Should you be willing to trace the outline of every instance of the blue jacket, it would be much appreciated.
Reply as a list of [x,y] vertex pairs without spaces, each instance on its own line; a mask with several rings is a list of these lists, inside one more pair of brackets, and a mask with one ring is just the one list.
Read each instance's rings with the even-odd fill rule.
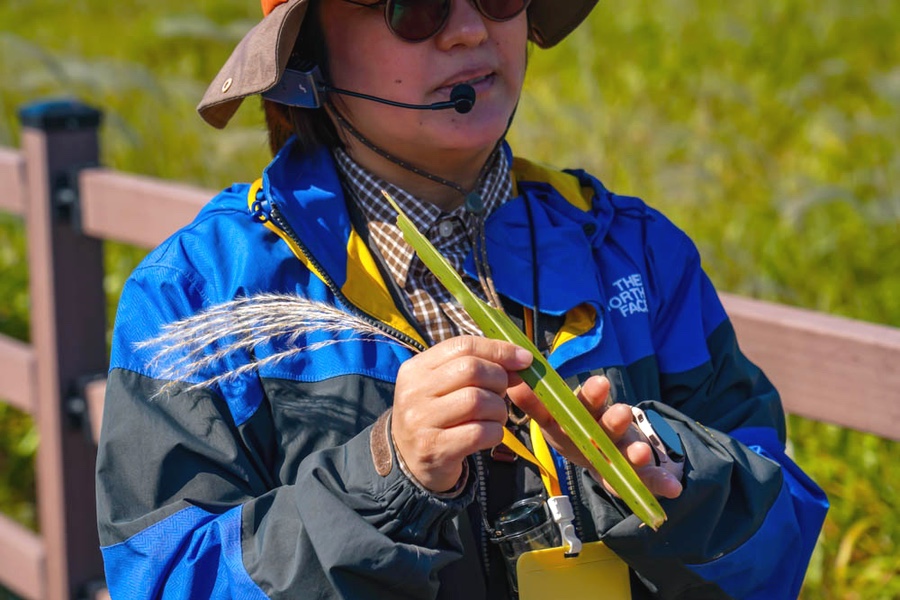
[[[329,153],[299,157],[290,142],[265,170],[260,186],[236,185],[222,192],[189,224],[151,253],[126,282],[117,315],[97,471],[99,528],[109,587],[114,598],[332,598],[494,598],[506,595],[497,549],[479,543],[480,529],[473,499],[481,477],[489,514],[519,497],[540,491],[540,479],[520,460],[511,467],[483,456],[461,496],[442,500],[419,489],[396,468],[376,469],[378,419],[390,406],[397,369],[412,352],[399,345],[320,331],[292,342],[306,349],[283,361],[200,390],[189,384],[245,365],[250,357],[232,352],[208,371],[178,382],[159,396],[167,364],[153,360],[154,350],[134,345],[157,335],[163,326],[230,299],[266,292],[289,293],[334,305],[380,323],[397,334],[421,343],[421,335],[402,309],[348,209]],[[778,395],[764,375],[741,354],[730,323],[688,237],[641,200],[613,194],[585,172],[554,172],[510,156],[517,194],[488,217],[485,229],[493,282],[513,315],[537,304],[553,346],[549,361],[572,385],[597,372],[610,377],[614,401],[651,405],[664,414],[682,438],[687,457],[682,497],[661,501],[670,519],[655,533],[579,469],[564,464],[584,538],[601,538],[633,568],[634,598],[796,598],[827,507],[823,493],[784,453],[784,419]],[[280,349],[277,341],[253,351],[260,358]],[[343,343],[309,346],[339,336]]]

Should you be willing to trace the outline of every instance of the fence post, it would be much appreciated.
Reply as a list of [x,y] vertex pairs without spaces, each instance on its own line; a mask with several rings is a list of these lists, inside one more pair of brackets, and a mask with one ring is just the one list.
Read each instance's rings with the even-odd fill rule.
[[27,205],[25,215],[28,246],[31,334],[37,362],[37,425],[40,437],[37,455],[37,486],[39,526],[46,545],[46,597],[52,599],[74,598],[86,585],[104,577],[96,524],[94,481],[95,448],[67,408],[67,400],[75,395],[74,387],[84,375],[105,371],[107,363],[105,333],[105,301],[101,241],[83,236],[78,230],[78,169],[99,163],[98,139],[99,111],[70,100],[31,104],[20,111],[27,178]]

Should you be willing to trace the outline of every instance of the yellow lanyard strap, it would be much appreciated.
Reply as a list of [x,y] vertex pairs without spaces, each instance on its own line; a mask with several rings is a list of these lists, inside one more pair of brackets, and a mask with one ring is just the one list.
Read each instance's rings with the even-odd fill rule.
[[547,502],[552,518],[559,528],[566,556],[577,556],[582,548],[582,542],[578,537],[574,527],[574,512],[568,496],[563,496],[550,450],[537,423],[532,420],[530,426],[535,454],[531,453],[509,430],[504,428],[503,443],[514,452],[521,457],[537,466],[549,495]]
[[503,444],[519,456],[537,466],[540,472],[542,480],[550,496],[562,496],[561,488],[549,448],[537,424],[532,420],[530,426],[532,441],[537,457],[508,430],[504,427]]

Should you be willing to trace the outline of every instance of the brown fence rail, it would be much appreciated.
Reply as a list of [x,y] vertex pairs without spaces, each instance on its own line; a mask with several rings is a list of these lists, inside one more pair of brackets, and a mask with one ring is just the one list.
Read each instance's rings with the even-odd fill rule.
[[[151,248],[191,219],[214,192],[180,184],[109,171],[98,166],[97,111],[70,102],[35,105],[22,111],[22,151],[0,149],[0,211],[22,216],[26,227],[31,308],[31,344],[26,344],[0,335],[0,399],[35,418],[40,437],[37,459],[38,513],[42,531],[39,536],[0,514],[0,585],[27,599],[92,598],[102,589],[103,573],[97,539],[93,471],[105,383],[105,306],[101,244],[106,239]],[[788,412],[900,440],[900,330],[731,295],[722,295],[746,354],[762,366],[781,392]]]

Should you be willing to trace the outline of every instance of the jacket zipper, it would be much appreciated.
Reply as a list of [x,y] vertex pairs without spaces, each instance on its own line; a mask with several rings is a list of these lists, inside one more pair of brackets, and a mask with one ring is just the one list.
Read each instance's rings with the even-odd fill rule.
[[480,525],[478,527],[481,559],[486,583],[490,578],[489,534],[488,529],[490,524],[487,521],[487,489],[485,471],[484,459],[480,452],[477,452],[472,455],[476,470],[477,484],[475,501],[478,505],[482,518]]
[[584,532],[582,524],[581,494],[580,489],[581,485],[576,475],[575,467],[570,461],[565,460],[565,474],[567,481],[572,503],[574,510],[574,524],[577,537],[584,542]]
[[[323,279],[325,284],[346,309],[390,336],[423,352],[426,347],[413,338],[369,315],[360,309],[347,298],[321,264],[311,253],[278,209],[276,205],[272,203],[268,216],[270,220],[282,230],[301,251],[310,264]],[[480,456],[476,453],[475,458],[476,472],[479,494],[484,494],[486,489],[484,466]],[[490,567],[487,545],[488,545],[487,534],[483,527],[479,527],[480,531],[481,553],[486,575]],[[486,506],[486,497],[484,501]]]
[[297,246],[312,266],[321,277],[326,285],[344,307],[352,313],[391,337],[422,352],[426,347],[413,338],[373,317],[361,310],[346,297],[335,282],[296,234],[293,229],[273,203],[269,212],[269,219],[280,228]]

